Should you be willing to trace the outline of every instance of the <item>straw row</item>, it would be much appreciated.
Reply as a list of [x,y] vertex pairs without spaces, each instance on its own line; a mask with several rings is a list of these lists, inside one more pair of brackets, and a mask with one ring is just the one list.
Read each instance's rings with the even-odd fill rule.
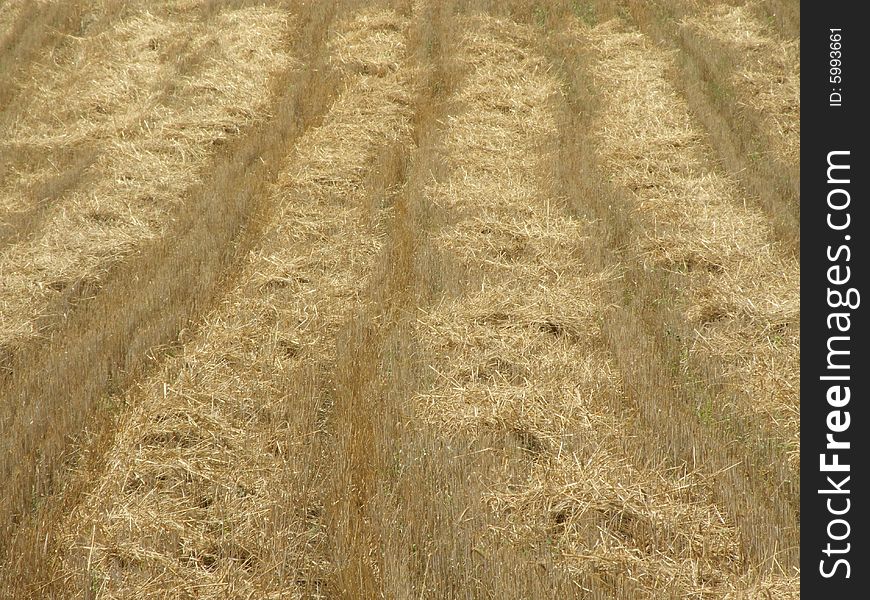
[[607,174],[630,191],[635,201],[635,214],[644,227],[636,242],[650,268],[662,269],[680,278],[682,312],[695,329],[694,339],[687,341],[687,352],[719,359],[739,393],[721,397],[716,413],[724,416],[733,411],[756,420],[767,435],[787,445],[789,461],[796,470],[799,463],[798,373],[799,359],[799,266],[796,260],[783,254],[771,242],[771,233],[763,215],[743,202],[735,184],[716,169],[708,158],[709,152],[687,106],[668,80],[672,64],[669,54],[655,47],[641,35],[612,21],[580,34],[594,49],[597,61],[593,68],[604,105],[594,133]]
[[621,377],[605,347],[600,324],[606,309],[603,291],[621,275],[617,264],[603,272],[591,272],[583,259],[592,240],[583,222],[569,216],[561,198],[551,196],[545,165],[553,156],[546,140],[556,132],[552,101],[560,86],[536,51],[534,31],[504,20],[477,18],[469,19],[459,58],[470,70],[455,94],[461,110],[448,120],[442,146],[448,175],[428,188],[429,201],[448,210],[448,223],[433,235],[438,252],[468,278],[464,294],[446,298],[418,316],[417,328],[432,372],[433,384],[415,398],[419,417],[439,428],[448,436],[501,436],[526,455],[524,473],[518,476],[506,468],[502,479],[487,481],[492,539],[529,549],[549,547],[580,584],[607,572],[618,581],[630,581],[658,593],[692,597],[739,588],[743,561],[734,524],[714,504],[704,478],[694,473],[657,472],[655,467],[631,465],[620,442],[631,426],[619,420],[632,417],[620,408]]
[[730,80],[738,93],[737,103],[742,107],[757,112],[769,147],[777,157],[791,164],[797,164],[800,156],[800,54],[798,40],[781,40],[773,30],[756,16],[759,10],[753,1],[742,6],[718,5],[683,20],[681,26],[686,33],[698,37],[707,47],[724,47],[734,65]]
[[220,145],[266,113],[270,76],[290,65],[282,37],[288,26],[286,14],[263,7],[220,12],[208,22],[199,22],[195,15],[136,13],[104,33],[68,41],[35,73],[30,111],[13,123],[2,144],[8,149],[40,157],[7,178],[0,194],[0,209],[5,213],[34,211],[45,199],[35,196],[42,183],[63,175],[53,168],[53,153],[93,153],[95,158],[85,170],[78,184],[47,207],[33,236],[0,250],[0,347],[38,334],[40,317],[53,317],[54,303],[77,285],[99,280],[113,262],[133,251],[141,243],[161,234],[190,187],[200,181],[202,167]]
[[[89,569],[103,597],[296,597],[317,590],[323,569],[320,505],[300,494],[314,465],[306,448],[318,428],[314,410],[300,382],[329,368],[334,355],[333,335],[350,313],[359,309],[361,292],[384,235],[364,200],[371,164],[380,147],[394,143],[409,144],[408,76],[399,68],[382,77],[350,74],[346,87],[318,127],[303,134],[272,191],[273,214],[262,245],[248,257],[237,283],[216,311],[206,316],[198,334],[185,344],[179,354],[126,398],[131,411],[122,419],[107,468],[89,499],[72,514],[64,527],[71,552],[67,561],[69,575]],[[370,12],[339,26],[355,34],[355,51],[379,56],[383,39],[375,32],[367,35]],[[390,12],[377,17],[403,32],[406,23]],[[349,52],[336,36],[330,45],[334,57]]]

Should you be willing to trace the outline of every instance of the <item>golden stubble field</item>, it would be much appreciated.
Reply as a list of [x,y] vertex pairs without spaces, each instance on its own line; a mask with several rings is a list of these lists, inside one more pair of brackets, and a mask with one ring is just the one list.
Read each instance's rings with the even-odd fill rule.
[[2,598],[797,598],[799,594],[799,134],[799,4],[795,1],[410,0],[321,2],[8,0],[0,5],[0,582]]

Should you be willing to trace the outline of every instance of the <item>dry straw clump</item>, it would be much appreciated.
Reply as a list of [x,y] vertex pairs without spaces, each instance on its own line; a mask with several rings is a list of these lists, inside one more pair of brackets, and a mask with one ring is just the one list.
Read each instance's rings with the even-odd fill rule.
[[[236,285],[218,309],[204,319],[198,334],[170,361],[126,400],[133,409],[122,418],[106,469],[89,498],[72,513],[65,524],[66,572],[71,579],[85,573],[105,597],[159,597],[185,595],[207,598],[274,598],[318,596],[326,569],[319,494],[307,491],[319,462],[310,440],[323,425],[306,379],[324,377],[334,359],[333,337],[350,312],[359,309],[361,291],[381,244],[381,232],[371,224],[365,199],[367,179],[379,148],[396,143],[411,145],[406,76],[399,70],[380,78],[364,75],[350,76],[345,89],[318,127],[304,133],[272,191],[274,209],[261,247],[249,255]],[[367,20],[361,18],[355,28],[364,30]]]
[[[607,419],[597,418],[594,428],[578,433],[588,438],[558,455],[536,463],[526,485],[513,492],[491,495],[492,506],[514,527],[510,534],[514,543],[522,544],[548,538],[576,575],[604,574],[633,581],[637,588],[678,597],[703,598],[715,593],[719,597],[734,584],[744,566],[735,528],[709,499],[709,491],[702,478],[693,474],[678,477],[668,471],[657,473],[655,469],[638,470],[626,462],[617,448],[607,446],[620,438],[622,426],[615,418]],[[600,409],[587,402],[576,408],[577,412]]]
[[417,318],[420,335],[433,360],[434,388],[418,399],[426,406],[420,415],[450,431],[492,429],[502,432],[523,431],[531,444],[549,447],[553,438],[573,425],[569,413],[577,395],[585,397],[616,386],[618,378],[600,346],[598,326],[601,308],[597,290],[611,275],[573,276],[564,271],[565,282],[548,281],[544,267],[533,273],[529,268],[524,279],[501,279],[483,285],[480,292],[445,302]]
[[[299,148],[300,168],[281,179],[287,186],[308,190],[315,196],[339,203],[344,197],[359,192],[365,183],[365,177],[371,165],[370,157],[354,153],[355,143],[367,147],[378,141],[407,142],[408,126],[397,127],[397,122],[403,123],[409,114],[411,101],[410,79],[404,71],[382,78],[363,75],[354,79],[352,89],[348,88],[330,109],[330,114],[334,116],[334,126],[328,130],[318,130],[311,135],[323,135],[324,139],[313,139],[310,145]],[[368,122],[364,128],[357,124],[356,120]],[[338,143],[336,139],[348,139],[346,144]]]
[[0,346],[37,332],[39,315],[45,315],[66,290],[81,283],[98,280],[113,261],[129,253],[141,242],[160,234],[175,207],[184,201],[185,191],[199,181],[202,166],[224,140],[267,114],[269,76],[290,66],[282,37],[288,26],[287,14],[264,7],[220,12],[205,24],[184,13],[160,16],[145,12],[132,15],[101,35],[73,39],[36,74],[31,111],[13,124],[3,145],[49,159],[34,161],[37,171],[16,173],[4,186],[3,208],[12,211],[33,210],[36,199],[27,193],[39,182],[57,175],[50,159],[52,152],[89,150],[95,157],[83,176],[88,185],[75,186],[48,208],[32,238],[4,248],[0,254]]
[[[485,272],[495,270],[503,273],[521,277],[526,270],[530,274],[550,273],[550,277],[558,277],[559,273],[582,270],[582,245],[587,242],[586,226],[584,222],[557,214],[545,215],[543,220],[538,220],[539,210],[530,205],[518,205],[509,217],[488,212],[462,221],[439,232],[434,238],[439,245],[450,252],[464,269]],[[557,212],[557,207],[553,206],[553,213]]]
[[641,471],[621,459],[620,450],[606,447],[624,434],[624,423],[598,418],[586,444],[592,448],[584,452],[564,451],[560,456],[536,463],[527,483],[507,493],[491,493],[488,498],[491,507],[511,525],[505,530],[513,543],[523,547],[547,539],[561,555],[575,577],[592,576],[611,580],[622,579],[645,597],[706,598],[799,598],[799,580],[797,576],[761,575],[750,568],[740,549],[735,527],[710,499],[711,494],[705,478],[697,473],[677,474],[663,470],[648,469]]
[[[785,445],[789,465],[797,471],[800,465],[799,433],[800,429],[800,327],[799,273],[793,269],[790,260],[770,258],[769,267],[780,276],[774,279],[758,261],[747,262],[717,276],[710,276],[692,288],[697,303],[687,312],[692,321],[706,324],[692,342],[689,353],[719,357],[725,365],[723,373],[744,397],[761,400],[753,409],[767,429],[780,433],[778,437]],[[740,409],[732,404],[727,410]]]
[[361,11],[353,20],[345,20],[338,24],[333,33],[333,37],[329,45],[331,54],[330,63],[337,68],[350,73],[381,76],[398,69],[404,58],[406,40],[405,31],[408,25],[407,20],[394,12],[372,8]]
[[800,49],[798,40],[784,40],[778,37],[775,31],[756,16],[761,10],[753,1],[742,6],[716,5],[701,14],[685,18],[680,24],[686,34],[691,35],[725,49],[734,64],[731,81],[737,90],[739,105],[760,113],[761,122],[773,151],[790,163],[797,164],[800,153]]
[[625,29],[615,20],[579,34],[596,50],[595,77],[606,105],[594,132],[606,171],[630,191],[636,201],[635,214],[643,225],[642,239],[637,241],[652,268],[665,268],[681,281],[685,317],[696,327],[696,338],[690,343],[692,350],[720,358],[745,393],[721,398],[723,414],[736,410],[743,414],[759,416],[763,431],[797,449],[799,441],[797,378],[799,322],[799,265],[795,259],[786,257],[770,243],[771,233],[762,214],[742,203],[736,186],[714,168],[706,157],[708,153],[687,106],[668,80],[672,57],[652,45],[639,33]]

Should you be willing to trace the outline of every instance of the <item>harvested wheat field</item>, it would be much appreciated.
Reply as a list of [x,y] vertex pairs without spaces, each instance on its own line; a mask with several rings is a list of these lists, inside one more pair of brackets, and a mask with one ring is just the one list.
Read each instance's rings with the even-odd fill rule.
[[[793,598],[799,597],[800,367],[799,237],[799,42],[789,21],[768,19],[764,3],[604,2],[337,0],[330,2],[39,2],[0,4],[0,426],[0,598]],[[758,186],[767,169],[779,169],[775,187]],[[744,142],[759,156],[749,171]]]

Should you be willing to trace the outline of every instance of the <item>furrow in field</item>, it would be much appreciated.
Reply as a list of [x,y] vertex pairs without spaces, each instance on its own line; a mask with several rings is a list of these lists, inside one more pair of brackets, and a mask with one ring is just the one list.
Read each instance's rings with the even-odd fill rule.
[[[533,30],[502,20],[477,17],[466,22],[468,31],[458,51],[469,72],[455,93],[461,111],[447,120],[442,149],[448,175],[428,188],[429,201],[447,211],[447,223],[432,235],[435,249],[465,277],[465,286],[419,314],[416,329],[432,372],[432,384],[415,396],[417,416],[454,439],[477,436],[520,449],[519,460],[508,451],[486,448],[502,466],[483,492],[490,512],[488,541],[478,542],[484,554],[507,542],[541,561],[555,560],[556,570],[565,569],[581,591],[607,596],[633,595],[693,597],[747,587],[740,577],[745,564],[735,523],[717,507],[703,477],[631,462],[622,447],[626,428],[617,418],[637,418],[621,412],[622,378],[607,349],[601,327],[608,289],[621,274],[617,265],[603,271],[591,271],[585,259],[598,241],[590,238],[587,223],[569,215],[564,199],[554,194],[546,175],[555,156],[548,142],[556,132],[554,105],[560,84],[536,51]],[[508,582],[530,567],[518,564],[502,575]]]
[[[737,526],[749,570],[786,571],[786,587],[794,591],[797,580],[787,581],[796,563],[799,531],[797,516],[797,469],[786,461],[785,437],[774,421],[792,408],[777,405],[777,396],[789,391],[773,387],[754,370],[771,351],[778,360],[797,357],[797,265],[766,244],[764,228],[752,230],[763,218],[737,202],[728,181],[711,168],[685,106],[668,82],[669,56],[649,44],[642,35],[610,22],[572,36],[583,57],[574,76],[588,80],[588,94],[597,95],[595,108],[582,126],[584,139],[577,148],[592,167],[588,192],[596,197],[571,201],[581,210],[583,201],[605,223],[602,232],[611,256],[627,257],[625,282],[610,297],[620,306],[604,325],[610,345],[622,368],[629,399],[639,415],[642,435],[623,440],[636,459],[665,460],[671,465],[686,467],[706,478],[713,498]],[[787,322],[776,331],[793,333],[785,348],[766,337],[769,325],[776,326],[785,302]],[[749,383],[764,389],[768,405],[759,410],[746,395]],[[741,311],[704,311],[711,299],[729,298]],[[733,336],[726,346],[707,347],[714,334]],[[794,364],[789,372],[767,371],[762,376],[795,378]],[[756,282],[734,281],[749,271]],[[585,183],[569,176],[567,182],[583,187]],[[796,444],[799,425],[795,418],[793,438]]]
[[693,43],[708,53],[725,55],[728,60],[728,79],[736,92],[736,101],[740,109],[757,115],[770,152],[784,163],[794,167],[798,165],[800,154],[800,68],[799,43],[794,40],[783,40],[756,16],[759,9],[755,3],[740,6],[721,5],[712,7],[699,14],[690,15],[681,22],[681,35],[694,38]]
[[720,407],[698,407],[722,416],[732,411],[758,421],[764,432],[786,445],[788,461],[797,470],[799,458],[798,378],[799,354],[799,265],[795,259],[781,254],[771,241],[771,233],[762,214],[744,204],[735,185],[708,161],[706,148],[685,104],[665,77],[672,67],[669,55],[648,43],[642,34],[623,29],[614,21],[588,31],[588,41],[599,56],[593,71],[606,106],[594,132],[605,170],[635,199],[635,215],[644,228],[636,241],[649,268],[658,268],[676,276],[682,289],[680,309],[695,329],[695,338],[685,341],[688,354],[708,355],[720,359],[738,392],[720,397]]
[[[95,285],[72,291],[66,300],[75,305],[49,344],[35,340],[2,357],[8,370],[0,382],[0,421],[4,440],[0,448],[0,471],[7,485],[0,506],[0,555],[6,566],[0,571],[0,587],[13,597],[57,579],[47,571],[54,555],[45,551],[57,516],[77,501],[87,484],[69,473],[73,466],[98,469],[114,423],[113,399],[151,367],[203,312],[211,308],[235,273],[235,268],[256,239],[267,187],[275,181],[288,147],[319,119],[335,96],[336,78],[324,65],[323,34],[334,12],[327,5],[304,6],[296,13],[298,20],[287,49],[306,58],[314,71],[287,69],[269,87],[273,115],[226,142],[226,148],[207,161],[209,177],[191,188],[164,233],[115,266],[90,299]],[[210,18],[224,13],[211,11]]]
[[[262,7],[222,11],[203,23],[194,14],[176,13],[159,16],[142,10],[99,35],[68,41],[35,75],[30,110],[11,125],[0,151],[32,158],[11,171],[3,185],[1,207],[7,221],[29,229],[26,236],[0,251],[0,346],[8,346],[38,335],[64,311],[61,300],[83,284],[100,280],[114,261],[133,252],[140,244],[163,234],[191,188],[203,180],[202,168],[221,145],[252,123],[267,117],[270,77],[291,66],[283,38],[288,28],[287,13]],[[58,171],[53,158],[67,167]]]
[[383,241],[383,207],[371,204],[368,191],[381,149],[394,144],[409,145],[410,80],[397,59],[403,55],[405,21],[393,13],[368,11],[338,24],[329,45],[334,66],[346,72],[347,86],[320,124],[301,137],[270,197],[275,208],[263,242],[247,259],[237,284],[178,355],[127,397],[132,410],[122,420],[107,466],[88,499],[71,514],[64,526],[68,577],[91,576],[102,597],[164,597],[167,593],[207,597],[295,597],[320,594],[325,572],[320,492],[309,490],[326,476],[312,442],[322,423],[329,368],[335,358],[335,334],[343,322],[360,308],[363,290]]
[[[757,18],[771,20],[769,27],[758,27],[770,36],[767,46],[778,58],[763,59],[745,46],[740,51],[733,48],[759,31],[753,31],[755,24],[746,22],[732,43],[718,42],[702,33],[693,23],[701,16],[717,15],[717,9],[682,0],[658,0],[654,2],[623,2],[616,12],[621,16],[628,15],[642,32],[664,48],[675,50],[668,79],[685,98],[687,106],[716,157],[745,194],[745,202],[760,208],[766,216],[773,240],[782,245],[784,252],[800,257],[800,176],[796,149],[799,100],[796,93],[799,80],[799,68],[792,38],[775,38],[771,17],[761,15]],[[764,9],[756,2],[745,4],[749,12],[763,13]],[[762,72],[771,78],[761,85]],[[765,90],[774,90],[780,95],[775,98]],[[767,110],[760,110],[761,102],[768,102]],[[784,111],[776,116],[769,111],[774,109]],[[725,27],[714,18],[714,27]],[[751,90],[745,83],[747,79],[753,81]]]

